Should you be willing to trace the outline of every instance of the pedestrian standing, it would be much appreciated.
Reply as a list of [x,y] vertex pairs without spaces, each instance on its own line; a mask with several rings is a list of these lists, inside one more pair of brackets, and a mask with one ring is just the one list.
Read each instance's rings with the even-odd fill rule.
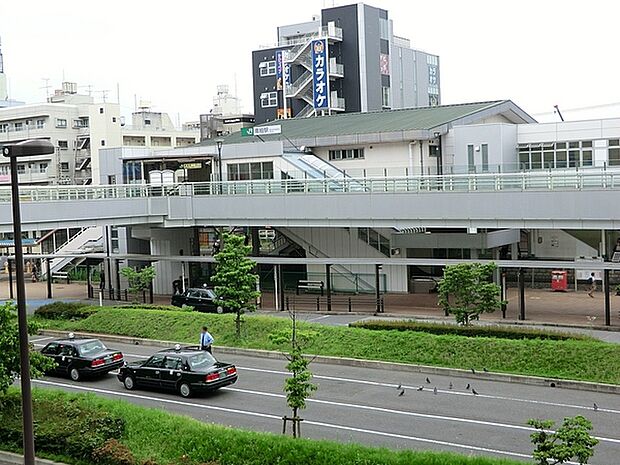
[[210,352],[208,353],[212,353],[212,343],[214,342],[214,338],[212,336],[208,331],[208,328],[205,326],[203,326],[202,329],[200,336],[200,350],[204,350]]
[[590,286],[588,290],[588,295],[592,298],[594,298],[593,294],[596,290],[596,279],[595,274],[596,273],[592,272],[588,280]]
[[32,269],[31,268],[32,278],[32,282],[34,283],[38,282],[38,268],[36,262],[33,262]]

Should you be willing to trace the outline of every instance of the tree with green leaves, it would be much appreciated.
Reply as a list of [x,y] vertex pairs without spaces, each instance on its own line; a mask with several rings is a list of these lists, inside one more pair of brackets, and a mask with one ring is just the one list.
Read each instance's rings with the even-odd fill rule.
[[479,263],[462,263],[455,265],[450,265],[445,268],[443,279],[439,285],[439,304],[446,312],[455,316],[457,323],[468,326],[472,320],[478,320],[482,313],[491,313],[501,307],[500,286],[492,282],[492,274],[496,267],[494,263],[483,264]]
[[[4,394],[19,376],[20,368],[19,329],[17,318],[17,310],[14,302],[8,301],[0,306],[0,394]],[[40,377],[44,372],[53,368],[55,363],[51,358],[42,355],[31,347],[30,356],[30,370],[32,378]],[[39,327],[34,323],[29,321],[28,328],[29,335],[33,335],[37,334]]]
[[581,415],[573,418],[568,417],[564,419],[562,426],[554,432],[550,430],[554,427],[555,421],[549,420],[529,419],[528,424],[538,430],[530,435],[532,442],[536,447],[533,453],[533,457],[539,465],[552,465],[563,464],[575,459],[580,464],[587,464],[594,453],[594,448],[599,441],[588,433],[592,428],[592,423]]
[[292,422],[292,435],[296,438],[300,436],[300,424],[302,420],[299,416],[299,410],[306,409],[306,402],[313,392],[317,390],[317,386],[311,382],[312,378],[312,373],[309,369],[310,360],[303,355],[303,348],[310,344],[316,336],[315,331],[298,331],[297,324],[296,312],[289,312],[292,322],[290,330],[283,330],[269,335],[271,341],[276,344],[283,344],[290,343],[291,347],[290,353],[284,354],[288,361],[286,368],[292,375],[286,378],[284,386],[284,391],[286,394],[287,404],[292,412],[292,417],[283,417],[284,427],[283,432],[285,432],[287,420]]
[[256,299],[261,295],[257,288],[258,276],[255,272],[256,263],[248,257],[252,247],[245,244],[245,237],[227,233],[223,233],[223,245],[215,256],[216,269],[211,281],[215,284],[215,293],[221,301],[222,306],[236,312],[236,331],[237,337],[241,337],[241,331],[242,315],[247,311],[254,311],[256,307]]
[[149,289],[156,274],[155,268],[152,266],[147,266],[139,270],[129,267],[125,267],[120,270],[121,275],[128,279],[129,290],[132,294],[137,295]]

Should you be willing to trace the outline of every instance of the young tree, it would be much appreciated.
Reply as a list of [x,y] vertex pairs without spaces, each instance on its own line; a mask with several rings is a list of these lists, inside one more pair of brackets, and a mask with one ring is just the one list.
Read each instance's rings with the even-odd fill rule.
[[[0,394],[4,394],[13,383],[19,377],[20,367],[19,333],[16,315],[16,305],[12,302],[6,302],[0,306]],[[31,349],[30,354],[30,361],[31,377],[35,378],[40,376],[47,370],[53,368],[55,362],[51,359]],[[29,323],[28,329],[29,335],[37,334],[38,328],[34,323]]]
[[298,331],[297,325],[296,315],[294,311],[290,313],[292,323],[290,331],[282,331],[275,333],[269,335],[271,341],[277,344],[291,343],[291,351],[285,356],[289,362],[285,367],[292,375],[285,380],[284,391],[286,394],[287,404],[292,412],[292,417],[283,417],[284,426],[283,433],[285,432],[287,420],[292,422],[292,433],[295,438],[300,437],[300,424],[302,420],[299,416],[299,410],[306,409],[306,401],[317,388],[317,386],[311,382],[312,374],[309,368],[310,360],[303,356],[302,349],[310,343],[315,337],[315,333],[311,331]]
[[472,320],[478,320],[482,313],[491,313],[500,308],[502,302],[499,298],[500,294],[500,287],[491,281],[491,276],[496,267],[494,263],[485,264],[475,263],[464,263],[455,265],[450,265],[445,268],[443,280],[439,285],[439,304],[449,313],[454,315],[458,324],[469,325]]
[[131,267],[125,267],[120,270],[121,275],[128,279],[129,291],[133,294],[139,294],[144,291],[149,289],[156,274],[155,268],[152,265],[138,270]]
[[594,452],[593,448],[599,441],[588,433],[592,428],[592,423],[581,415],[573,418],[568,417],[564,419],[562,426],[555,432],[549,430],[556,424],[551,420],[529,419],[528,424],[538,430],[530,435],[532,442],[536,447],[533,453],[533,457],[539,465],[550,465],[563,464],[575,459],[581,464],[587,464]]
[[256,307],[256,300],[260,295],[257,286],[258,275],[254,272],[256,265],[248,256],[252,247],[244,244],[244,237],[232,234],[223,233],[223,246],[215,256],[216,264],[216,271],[211,280],[216,284],[215,293],[221,300],[223,306],[236,312],[236,331],[237,337],[241,337],[241,328],[242,316],[245,311],[254,311]]

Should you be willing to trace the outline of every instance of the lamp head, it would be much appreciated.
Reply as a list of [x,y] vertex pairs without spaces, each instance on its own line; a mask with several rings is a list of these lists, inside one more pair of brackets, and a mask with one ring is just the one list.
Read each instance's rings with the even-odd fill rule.
[[49,140],[41,139],[32,139],[16,143],[3,145],[2,149],[2,153],[5,157],[12,158],[41,155],[53,154],[55,151],[55,147]]

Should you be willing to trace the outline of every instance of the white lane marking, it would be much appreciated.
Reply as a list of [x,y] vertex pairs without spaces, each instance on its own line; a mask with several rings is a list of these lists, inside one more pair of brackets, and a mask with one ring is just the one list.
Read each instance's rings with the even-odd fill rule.
[[[281,416],[274,415],[225,407],[220,407],[189,402],[156,397],[152,397],[124,392],[119,392],[96,388],[87,387],[41,380],[33,380],[34,383],[46,385],[57,386],[66,388],[112,395],[177,405],[195,407],[201,409],[218,411],[249,416],[253,416],[281,421]],[[520,453],[469,445],[431,439],[373,430],[308,420],[304,420],[304,424],[317,426],[327,428],[344,430],[400,439],[405,439],[417,442],[429,443],[451,447],[481,452],[486,452],[517,457],[530,458],[530,454],[522,454]]]
[[309,322],[310,322],[322,320],[330,317],[330,315],[322,315],[324,316],[316,317],[304,320],[302,321]]
[[[308,402],[335,406],[374,411],[385,413],[401,415],[438,420],[466,423],[493,427],[531,431],[536,431],[536,429],[531,427],[495,422],[440,415],[426,414],[365,405],[347,403],[323,400],[315,399],[310,398],[306,400]],[[238,392],[254,395],[281,398],[285,398],[285,395],[259,391],[226,387],[223,390]],[[601,437],[595,437],[600,440],[620,444],[620,439]]]
[[[482,394],[479,394],[475,397],[491,399],[551,406],[556,407],[569,408],[589,411],[593,410],[592,406],[588,406],[530,399],[525,399],[502,396],[498,396]],[[397,384],[372,381],[312,374],[314,378],[335,381],[369,385],[392,388],[396,388]],[[244,367],[237,365],[238,369],[257,372],[290,376],[290,373],[283,371],[249,367]],[[452,390],[438,390],[439,393],[445,394],[471,397],[473,395],[469,392],[465,392]],[[616,414],[620,414],[620,410],[605,408],[599,406],[598,412],[602,412]],[[123,353],[126,357],[145,359],[149,357],[143,355]],[[420,386],[412,386],[403,384],[402,387],[409,390],[415,390]],[[38,344],[33,345],[42,347],[44,345]],[[424,387],[424,391],[431,391]]]
[[32,343],[48,340],[53,339],[55,339],[55,337],[45,337],[41,338],[33,339],[28,340]]

